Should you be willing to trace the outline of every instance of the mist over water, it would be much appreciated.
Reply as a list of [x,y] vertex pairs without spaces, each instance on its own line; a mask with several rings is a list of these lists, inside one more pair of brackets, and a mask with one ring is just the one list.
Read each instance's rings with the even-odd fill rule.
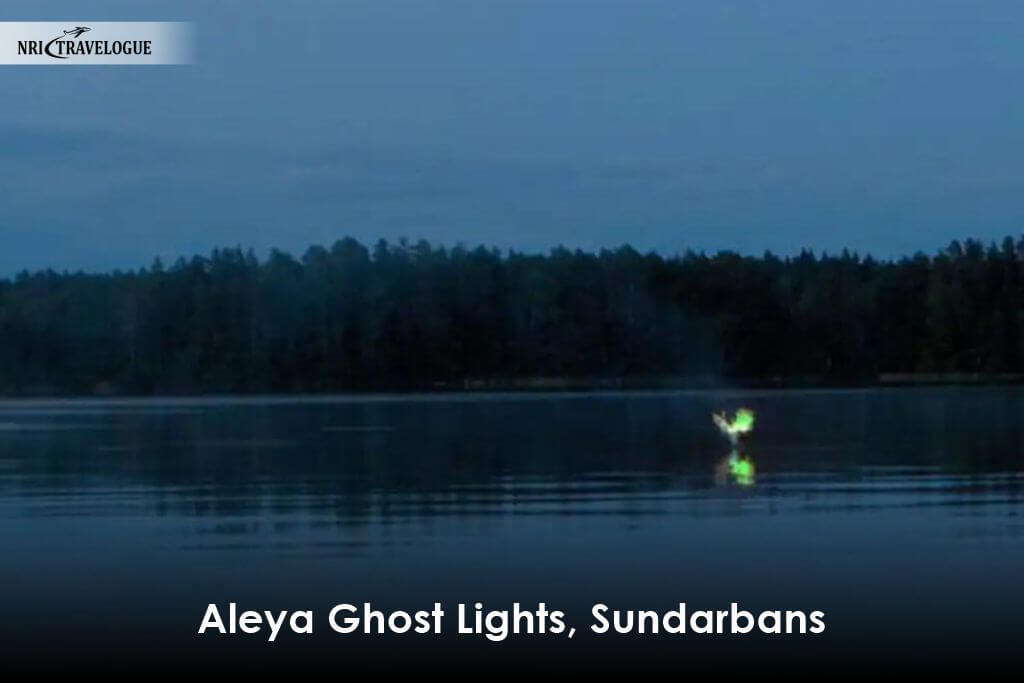
[[[0,586],[4,586],[4,641],[38,648],[54,627],[87,658],[92,646],[119,643],[128,655],[168,655],[171,668],[207,657],[249,668],[288,668],[337,657],[362,667],[403,668],[395,652],[447,657],[469,653],[514,666],[521,653],[556,648],[568,666],[624,666],[627,652],[638,669],[660,666],[683,653],[710,665],[721,646],[769,667],[807,656],[855,656],[868,667],[892,650],[955,647],[965,667],[973,656],[996,662],[1013,653],[1019,569],[1023,565],[1021,388],[821,391],[598,393],[0,402]],[[371,601],[381,608],[420,609],[480,600],[489,608],[509,609],[514,601],[565,610],[578,638],[519,636],[501,644],[450,636],[361,638],[331,634],[322,620],[312,639],[286,634],[268,651],[265,640],[194,635],[207,603],[237,601],[241,609],[314,609],[321,621],[334,603]],[[590,635],[590,606],[600,601],[615,609],[727,609],[732,601],[747,609],[823,610],[828,628],[821,636],[634,638]],[[712,411],[754,408],[758,424],[745,449],[758,467],[753,486],[723,485],[715,470],[730,450],[710,421]]]

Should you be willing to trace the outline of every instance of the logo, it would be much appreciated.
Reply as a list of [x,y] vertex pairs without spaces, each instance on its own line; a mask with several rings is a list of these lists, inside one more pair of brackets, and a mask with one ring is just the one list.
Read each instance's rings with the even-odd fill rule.
[[179,22],[67,22],[63,24],[35,22],[0,22],[0,64],[182,64],[191,62],[191,24]]
[[83,34],[93,29],[85,26],[77,26],[69,30],[63,30],[62,34],[44,43],[42,40],[30,40],[18,41],[17,55],[39,55],[44,54],[56,59],[68,59],[76,55],[114,56],[119,55],[152,55],[152,40],[78,40]]
[[81,34],[90,30],[92,30],[87,27],[75,27],[75,29],[71,31],[64,31],[64,37],[70,36],[77,39]]

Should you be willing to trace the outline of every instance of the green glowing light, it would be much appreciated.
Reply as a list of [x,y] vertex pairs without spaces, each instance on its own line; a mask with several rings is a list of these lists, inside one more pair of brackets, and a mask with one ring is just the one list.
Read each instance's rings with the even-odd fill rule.
[[735,437],[752,432],[755,421],[755,415],[752,410],[745,408],[740,408],[734,417],[730,422],[726,417],[724,413],[713,415],[713,421],[726,435],[735,441]]
[[732,444],[732,450],[727,459],[716,468],[716,481],[724,482],[726,477],[731,478],[738,486],[750,486],[754,484],[755,476],[755,469],[753,461],[749,456],[743,453],[741,437],[749,433],[753,430],[755,422],[755,412],[747,408],[740,408],[731,420],[724,413],[716,413],[712,415],[713,422]]
[[750,432],[753,428],[755,420],[755,415],[752,410],[745,408],[741,408],[737,412],[735,417],[730,425],[730,431],[737,433],[745,433]]

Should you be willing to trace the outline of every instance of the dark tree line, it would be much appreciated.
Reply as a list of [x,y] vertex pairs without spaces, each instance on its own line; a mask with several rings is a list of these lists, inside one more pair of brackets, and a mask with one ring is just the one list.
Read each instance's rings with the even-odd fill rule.
[[309,249],[300,260],[276,250],[265,261],[239,249],[222,249],[165,267],[158,261],[139,271],[104,274],[38,272],[0,281],[0,392],[165,393],[360,390],[503,384],[534,378],[712,378],[722,381],[788,381],[871,382],[882,373],[938,372],[1013,373],[1024,371],[1024,241],[1007,238],[999,245],[957,241],[938,254],[882,261],[854,254],[745,257],[730,252],[663,257],[623,247],[594,254],[557,248],[545,256],[381,241],[370,250],[352,239]]

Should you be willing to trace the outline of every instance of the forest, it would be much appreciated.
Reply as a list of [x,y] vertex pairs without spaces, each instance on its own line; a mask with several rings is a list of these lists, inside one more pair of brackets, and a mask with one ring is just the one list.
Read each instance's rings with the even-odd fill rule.
[[806,250],[794,256],[684,253],[669,257],[625,247],[591,253],[558,247],[545,254],[379,240],[371,249],[348,237],[330,247],[312,246],[299,259],[276,249],[263,259],[240,248],[222,248],[166,266],[157,259],[146,269],[100,273],[40,271],[0,280],[0,394],[173,394],[451,389],[489,387],[558,387],[576,382],[591,386],[869,384],[890,373],[966,373],[1008,377],[1024,370],[1024,239],[1005,238],[1000,244],[957,240],[938,252],[880,261],[853,253],[815,254]]

